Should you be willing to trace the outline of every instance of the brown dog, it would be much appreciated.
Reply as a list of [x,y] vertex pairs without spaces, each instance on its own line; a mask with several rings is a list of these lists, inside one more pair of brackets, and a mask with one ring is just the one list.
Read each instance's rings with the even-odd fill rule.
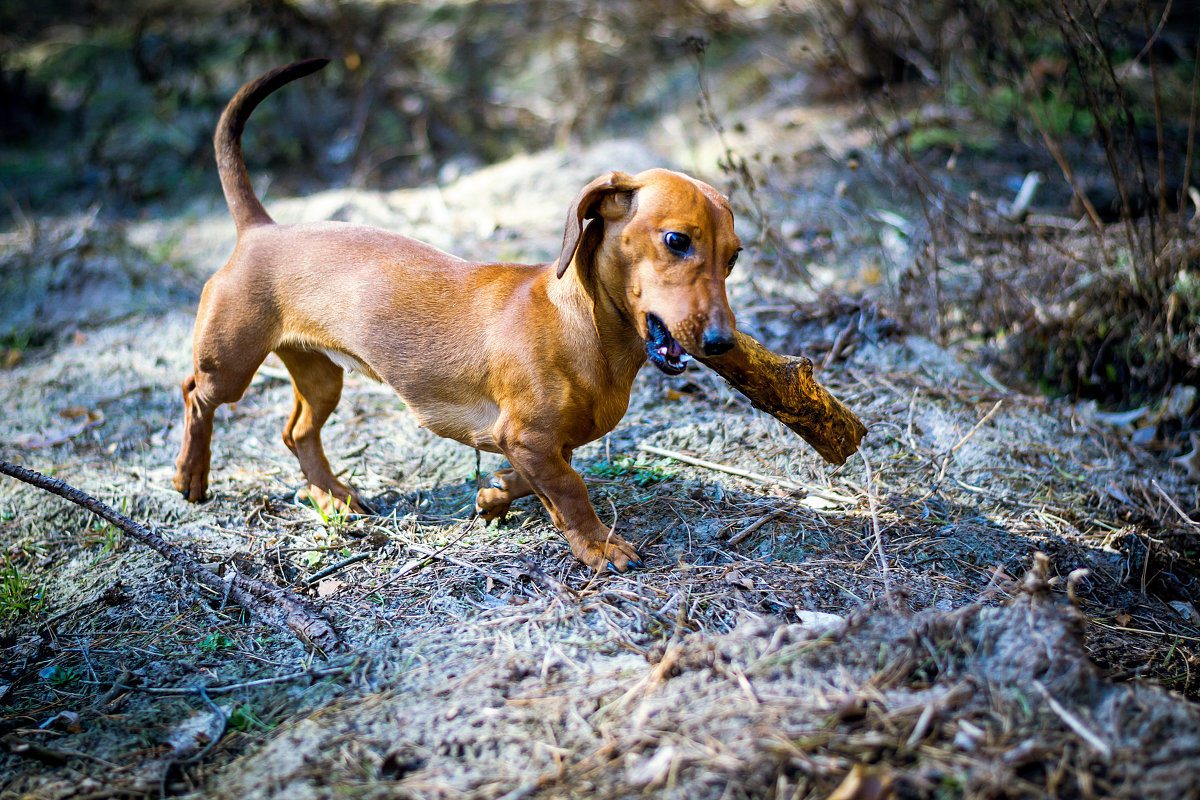
[[312,497],[324,507],[366,510],[356,492],[333,475],[321,445],[320,429],[339,401],[344,367],[388,384],[403,398],[422,426],[468,446],[505,454],[513,469],[500,470],[476,500],[485,519],[499,517],[516,498],[537,493],[578,559],[594,568],[625,570],[642,562],[632,546],[601,523],[570,460],[574,449],[611,431],[626,412],[634,376],[647,359],[672,376],[683,371],[688,352],[716,357],[734,347],[735,319],[726,299],[725,281],[740,249],[730,204],[715,188],[682,174],[658,168],[635,175],[612,172],[585,185],[569,210],[558,262],[537,266],[467,262],[421,242],[375,228],[333,222],[297,225],[275,225],[253,192],[242,158],[240,137],[248,116],[267,95],[287,83],[322,68],[327,60],[309,60],[276,69],[245,85],[226,107],[214,136],[220,179],[239,236],[231,260],[207,282],[201,297],[194,334],[194,374],[184,381],[185,425],[174,485],[191,502],[205,498],[215,408],[240,399],[267,353],[276,352],[292,375],[296,401],[282,438],[298,459]]

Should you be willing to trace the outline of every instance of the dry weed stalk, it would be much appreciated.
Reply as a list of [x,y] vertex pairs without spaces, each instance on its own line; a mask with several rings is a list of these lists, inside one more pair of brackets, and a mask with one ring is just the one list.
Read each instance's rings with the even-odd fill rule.
[[736,188],[744,189],[746,204],[739,204],[757,230],[756,248],[774,254],[776,271],[788,277],[796,278],[810,288],[814,287],[811,275],[807,267],[791,256],[791,252],[773,223],[766,203],[761,195],[761,188],[745,158],[734,150],[727,137],[725,127],[717,113],[708,88],[705,67],[705,58],[708,42],[704,37],[691,35],[682,42],[682,46],[693,61],[696,74],[701,121],[709,126],[716,135],[722,151],[718,166],[730,180],[733,188],[729,193],[733,201],[737,203]]

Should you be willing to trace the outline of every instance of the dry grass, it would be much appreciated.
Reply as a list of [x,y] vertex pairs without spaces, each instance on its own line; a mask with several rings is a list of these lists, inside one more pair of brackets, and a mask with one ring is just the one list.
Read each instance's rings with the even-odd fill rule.
[[[471,522],[476,453],[422,432],[388,392],[355,378],[325,434],[335,464],[385,513],[358,520],[326,520],[293,500],[301,476],[279,438],[292,390],[270,367],[218,422],[212,502],[188,506],[169,487],[178,433],[178,381],[189,367],[190,306],[105,323],[31,349],[0,375],[0,457],[50,471],[200,552],[204,562],[290,587],[322,605],[352,645],[352,657],[328,661],[256,624],[84,513],[15,483],[0,484],[4,562],[20,571],[46,607],[6,627],[0,657],[1,794],[42,798],[180,795],[198,797],[826,797],[851,774],[889,784],[894,797],[1193,796],[1198,743],[1196,706],[1162,687],[1196,697],[1199,635],[1176,583],[1188,581],[1194,529],[1171,504],[1194,514],[1195,492],[1181,471],[1076,406],[1016,391],[921,337],[903,334],[866,301],[819,302],[774,276],[739,269],[731,291],[740,326],[772,346],[826,363],[821,379],[871,426],[864,459],[831,470],[794,436],[702,370],[675,379],[641,374],[623,425],[576,456],[602,517],[646,552],[649,568],[618,577],[578,566],[536,502],[521,502],[501,529]],[[602,170],[658,157],[627,144],[569,157],[542,154],[445,188],[437,215],[427,213],[434,192],[332,192],[280,205],[280,213],[381,221],[465,253],[534,260],[554,250],[561,210],[527,225],[516,196],[564,210],[574,190]],[[859,265],[876,257],[870,237],[849,227],[874,224],[840,193],[822,257]],[[230,235],[224,219],[176,222],[182,256],[204,262]],[[753,479],[680,462],[645,445],[761,476]],[[102,412],[102,424],[79,427],[69,407]],[[129,233],[137,242],[169,233],[161,224]]]

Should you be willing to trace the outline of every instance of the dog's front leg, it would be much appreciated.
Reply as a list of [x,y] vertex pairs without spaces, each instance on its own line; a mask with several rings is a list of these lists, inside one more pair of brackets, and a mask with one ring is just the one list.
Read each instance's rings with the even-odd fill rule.
[[597,571],[608,566],[620,572],[643,565],[641,558],[632,545],[611,530],[600,521],[589,499],[587,489],[581,477],[569,464],[562,445],[535,434],[523,434],[509,439],[502,447],[510,463],[522,475],[545,505],[554,523],[565,536],[575,557]]

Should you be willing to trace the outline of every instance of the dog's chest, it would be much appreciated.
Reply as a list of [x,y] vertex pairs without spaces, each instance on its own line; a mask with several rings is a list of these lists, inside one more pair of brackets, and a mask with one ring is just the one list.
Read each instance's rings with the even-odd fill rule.
[[500,410],[493,402],[482,400],[469,404],[426,401],[415,404],[404,398],[419,425],[438,435],[487,452],[501,452],[492,432]]
[[629,400],[629,391],[613,387],[613,390],[594,393],[575,405],[562,411],[563,418],[560,422],[560,428],[565,434],[566,444],[572,447],[577,447],[599,439],[614,429],[626,413]]

